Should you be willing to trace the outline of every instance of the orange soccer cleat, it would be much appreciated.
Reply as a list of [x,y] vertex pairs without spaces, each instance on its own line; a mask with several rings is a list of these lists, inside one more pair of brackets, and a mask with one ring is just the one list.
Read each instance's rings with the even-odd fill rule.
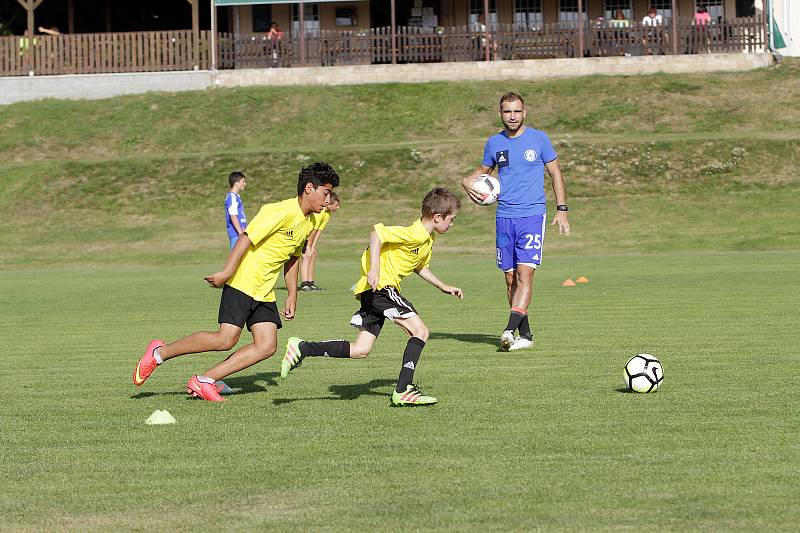
[[136,366],[133,375],[133,382],[137,387],[142,385],[152,373],[158,365],[153,354],[154,350],[164,345],[164,340],[152,340],[147,347],[143,356],[141,357]]
[[204,383],[199,380],[197,375],[190,378],[187,384],[187,391],[191,396],[214,402],[222,402],[226,400],[219,394],[215,383]]

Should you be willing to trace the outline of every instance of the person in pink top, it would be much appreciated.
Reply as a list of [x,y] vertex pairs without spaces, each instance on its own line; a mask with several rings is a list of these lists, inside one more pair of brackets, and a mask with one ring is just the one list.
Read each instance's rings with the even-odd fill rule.
[[709,24],[711,20],[710,15],[705,7],[698,7],[697,11],[694,16],[694,24],[703,26]]

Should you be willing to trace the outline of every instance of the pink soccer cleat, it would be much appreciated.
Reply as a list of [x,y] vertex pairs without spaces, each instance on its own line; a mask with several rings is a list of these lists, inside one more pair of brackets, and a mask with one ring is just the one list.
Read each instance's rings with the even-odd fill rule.
[[196,375],[190,378],[187,384],[187,391],[191,396],[214,402],[222,402],[226,400],[218,393],[215,383],[204,383],[198,380],[198,376]]
[[164,340],[152,340],[147,347],[143,356],[141,357],[136,366],[133,375],[133,382],[137,387],[142,385],[152,373],[158,365],[156,361],[153,353],[155,349],[164,345]]

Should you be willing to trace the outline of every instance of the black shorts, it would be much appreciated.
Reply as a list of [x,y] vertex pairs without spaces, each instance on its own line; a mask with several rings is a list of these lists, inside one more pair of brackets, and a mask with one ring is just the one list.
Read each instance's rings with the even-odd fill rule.
[[371,290],[364,291],[357,296],[361,303],[361,307],[351,319],[350,324],[355,327],[364,329],[377,337],[382,329],[386,318],[393,321],[398,318],[409,318],[418,315],[412,304],[406,299],[393,287],[386,287],[376,292]]
[[249,331],[254,324],[265,322],[270,322],[276,324],[279,330],[283,325],[275,302],[263,302],[255,300],[250,296],[235,288],[224,284],[220,302],[218,318],[218,322],[230,324],[242,328],[246,324]]

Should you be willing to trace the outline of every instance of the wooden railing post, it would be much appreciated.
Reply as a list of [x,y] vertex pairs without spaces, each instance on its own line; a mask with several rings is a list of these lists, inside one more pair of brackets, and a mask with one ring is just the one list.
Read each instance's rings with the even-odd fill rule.
[[397,64],[397,37],[396,16],[395,12],[396,8],[396,0],[391,0],[390,4],[391,16],[391,60],[392,64]]
[[198,4],[199,0],[186,0],[190,3],[192,12],[192,62],[194,70],[199,70],[199,13]]
[[678,42],[679,40],[677,19],[678,17],[677,6],[677,0],[672,0],[671,5],[672,46],[672,51],[673,55],[678,55]]
[[578,58],[584,58],[584,35],[583,12],[583,0],[577,0],[578,16],[578,37],[579,35],[578,43],[579,49]]

